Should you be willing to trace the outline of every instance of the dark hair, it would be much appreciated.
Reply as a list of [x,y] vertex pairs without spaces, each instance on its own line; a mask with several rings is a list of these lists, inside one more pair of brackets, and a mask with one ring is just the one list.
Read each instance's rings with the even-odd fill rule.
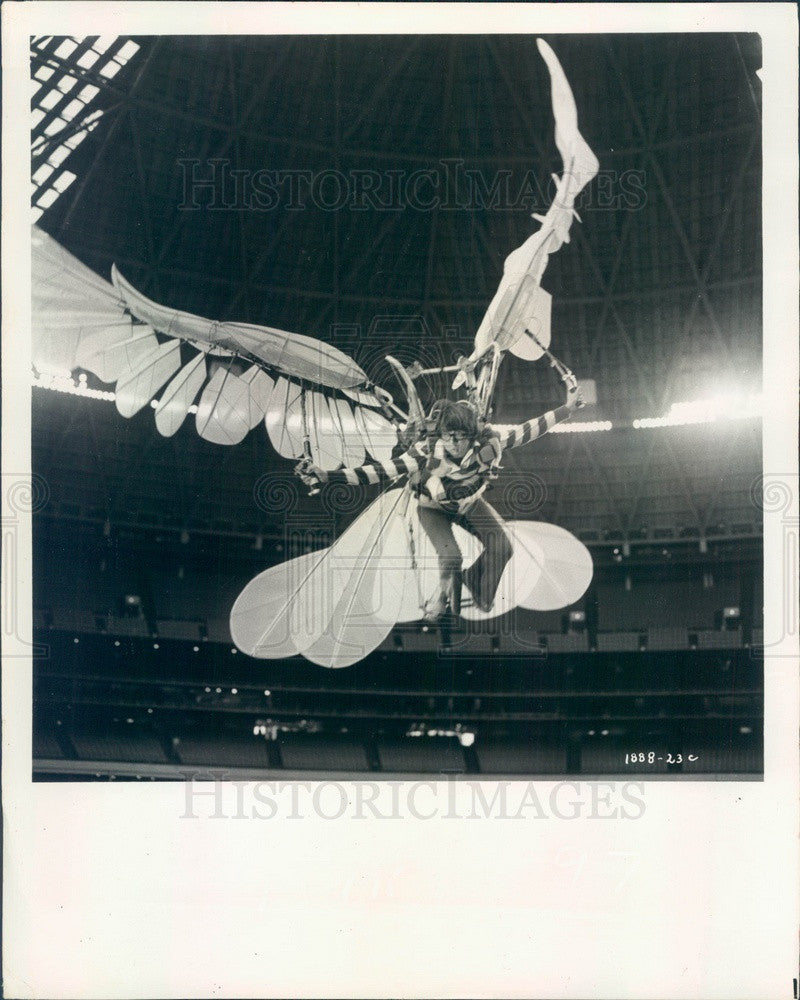
[[445,431],[460,431],[472,438],[477,437],[479,430],[477,416],[472,406],[466,401],[439,400],[432,407],[430,417],[434,433],[439,434]]

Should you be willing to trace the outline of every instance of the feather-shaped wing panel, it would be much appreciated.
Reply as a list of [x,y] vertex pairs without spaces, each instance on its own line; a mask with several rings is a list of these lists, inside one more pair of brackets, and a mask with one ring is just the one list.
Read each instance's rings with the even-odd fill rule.
[[116,405],[120,414],[125,417],[131,417],[146,405],[166,382],[180,367],[180,345],[178,341],[172,340],[159,346],[118,379],[116,390]]
[[112,340],[110,334],[114,331],[105,329],[81,339],[76,354],[76,364],[96,374],[103,382],[112,383],[134,371],[145,358],[153,354],[158,347],[157,338],[149,327],[138,325],[134,328],[128,322],[127,335],[123,327]]
[[226,367],[219,367],[206,385],[201,395],[196,416],[196,428],[201,437],[213,443],[225,445],[234,445],[240,443],[251,428],[251,415],[254,408],[258,410],[252,399],[250,382],[239,376]]
[[407,591],[414,586],[411,556],[402,517],[409,503],[409,493],[404,490],[392,490],[379,496],[328,551],[320,570],[336,577],[337,585],[327,587],[329,598],[318,636],[313,643],[304,643],[300,650],[306,658],[324,667],[343,668],[361,660],[380,644],[397,620]]
[[314,572],[329,551],[325,549],[292,559],[266,570],[251,580],[237,598],[230,615],[231,636],[239,649],[251,656],[259,658],[281,658],[298,654],[297,641],[302,645],[308,629],[305,619],[310,615],[312,621],[318,618],[326,596],[327,583],[324,575]]
[[253,429],[259,422],[265,418],[274,386],[274,380],[265,372],[256,365],[252,365],[240,378],[250,385],[250,416],[249,429]]
[[266,658],[284,657],[297,653],[325,667],[338,668],[357,662],[378,646],[401,616],[407,604],[413,609],[408,616],[419,617],[420,612],[410,546],[404,520],[413,501],[407,490],[392,490],[378,497],[329,548],[305,555],[271,568],[253,579],[239,595],[231,613],[231,634],[238,647],[250,655]]
[[178,372],[166,388],[156,408],[155,421],[157,429],[162,436],[169,437],[175,434],[183,423],[193,402],[205,381],[207,373],[204,354],[200,353]]
[[119,295],[110,283],[102,279],[40,229],[32,227],[32,318],[33,340],[32,362],[38,370],[51,369],[73,370],[77,365],[76,355],[83,338],[108,328],[108,339],[120,339],[130,327],[130,322],[124,315],[124,306]]
[[559,609],[574,603],[583,595],[591,582],[593,574],[593,561],[590,552],[582,542],[564,528],[544,522],[513,521],[508,524],[515,537],[515,552],[522,548],[538,553],[541,563],[541,573],[534,586],[519,602],[522,607],[540,611]]
[[303,429],[301,403],[301,390],[299,385],[280,376],[275,382],[265,418],[265,423],[269,438],[276,451],[285,458],[300,458],[303,454]]
[[390,421],[381,414],[359,406],[354,409],[354,420],[364,447],[374,459],[382,462],[390,460],[394,448],[398,441],[396,428]]
[[364,463],[365,449],[357,426],[352,408],[346,400],[332,396],[328,402],[335,432],[339,435],[343,450],[343,464],[348,467],[356,467]]
[[324,395],[320,392],[304,390],[305,419],[307,423],[312,459],[316,465],[327,470],[335,469],[344,464],[345,452],[342,439],[334,423],[330,408]]

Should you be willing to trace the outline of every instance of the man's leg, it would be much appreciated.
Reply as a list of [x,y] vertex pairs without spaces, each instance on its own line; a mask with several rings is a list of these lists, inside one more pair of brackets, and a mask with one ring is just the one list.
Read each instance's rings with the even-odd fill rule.
[[440,580],[440,593],[430,604],[429,612],[432,619],[443,613],[449,601],[453,614],[460,614],[462,554],[453,534],[451,516],[442,511],[419,505],[418,510],[419,521],[435,549],[438,557]]
[[504,570],[513,553],[512,547],[502,519],[497,513],[483,498],[479,498],[473,506],[459,518],[459,523],[477,537],[483,546],[483,551],[480,556],[464,575],[464,583],[472,594],[476,604],[482,611],[488,611],[492,606],[498,586]]

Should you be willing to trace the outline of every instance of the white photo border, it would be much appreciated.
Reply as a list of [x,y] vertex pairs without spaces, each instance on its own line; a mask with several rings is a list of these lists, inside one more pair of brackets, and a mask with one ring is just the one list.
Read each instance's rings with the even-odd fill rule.
[[[31,3],[3,5],[2,319],[3,609],[16,625],[3,631],[3,962],[5,995],[12,997],[382,997],[563,997],[790,998],[797,969],[798,703],[798,634],[782,634],[781,615],[797,605],[796,579],[785,573],[798,539],[797,430],[798,314],[797,176],[797,9],[794,4],[433,4]],[[263,821],[212,820],[214,796],[197,801],[198,819],[186,819],[186,788],[179,784],[33,783],[31,779],[31,536],[19,490],[30,476],[29,35],[33,34],[586,33],[603,32],[760,31],[763,43],[764,186],[764,473],[790,496],[789,507],[777,515],[765,510],[765,781],[648,782],[641,796],[646,806],[636,821],[599,822],[585,813],[568,822],[548,813],[521,821],[448,819],[445,795],[460,803],[464,788],[427,786],[398,822],[282,815]],[[230,818],[241,790],[229,782],[221,791]],[[536,782],[539,799],[549,801],[557,782]],[[498,783],[482,782],[489,798]],[[394,792],[385,782],[380,801]]]

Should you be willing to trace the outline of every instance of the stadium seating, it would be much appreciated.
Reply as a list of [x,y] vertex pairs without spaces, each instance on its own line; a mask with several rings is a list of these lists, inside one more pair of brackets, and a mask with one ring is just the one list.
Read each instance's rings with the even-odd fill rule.
[[475,745],[475,752],[478,762],[480,773],[484,775],[502,775],[521,774],[534,775],[563,774],[566,769],[566,752],[564,747],[516,742],[490,742],[484,743],[478,740]]
[[401,741],[381,741],[378,745],[378,752],[382,769],[387,772],[406,773],[428,773],[432,774],[459,773],[466,771],[466,765],[460,745],[455,738],[429,737],[424,735],[417,737],[408,737]]
[[285,769],[354,772],[368,771],[369,767],[363,743],[347,739],[287,734],[280,737],[279,746],[282,762]]

